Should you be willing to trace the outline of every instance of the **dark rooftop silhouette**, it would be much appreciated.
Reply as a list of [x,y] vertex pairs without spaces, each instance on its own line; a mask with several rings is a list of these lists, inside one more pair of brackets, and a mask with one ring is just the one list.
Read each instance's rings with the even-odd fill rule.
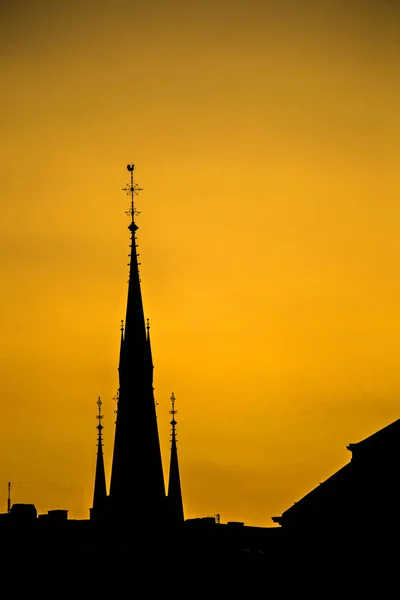
[[398,510],[400,496],[397,473],[400,462],[400,421],[399,419],[359,442],[350,444],[346,447],[352,452],[351,461],[309,493],[278,517],[273,517],[273,521],[285,527],[306,528],[315,527],[332,528],[349,531],[354,529],[367,528],[371,530],[381,529],[389,523],[392,528],[400,525]]

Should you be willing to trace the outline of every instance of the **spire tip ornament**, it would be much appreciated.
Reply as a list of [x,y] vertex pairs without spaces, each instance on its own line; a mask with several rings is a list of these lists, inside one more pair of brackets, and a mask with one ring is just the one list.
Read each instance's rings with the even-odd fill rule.
[[131,217],[131,223],[129,227],[132,231],[132,229],[136,230],[137,228],[134,222],[134,217],[140,214],[136,209],[134,205],[134,196],[138,194],[142,190],[137,183],[134,183],[133,176],[134,168],[134,164],[129,164],[131,165],[127,165],[127,169],[130,173],[130,182],[121,190],[126,192],[126,193],[131,199],[131,204],[130,209],[125,213]]
[[174,440],[176,433],[176,425],[177,423],[175,419],[175,415],[177,414],[177,410],[175,408],[175,402],[176,400],[173,392],[170,398],[172,406],[172,410],[169,411],[172,416],[172,419],[170,423],[172,426],[172,431],[171,435]]
[[103,427],[102,423],[103,415],[101,414],[101,410],[102,402],[100,396],[99,396],[97,401],[98,409],[98,413],[97,417],[98,423],[97,427],[98,431],[98,445],[101,446],[103,445],[102,432]]

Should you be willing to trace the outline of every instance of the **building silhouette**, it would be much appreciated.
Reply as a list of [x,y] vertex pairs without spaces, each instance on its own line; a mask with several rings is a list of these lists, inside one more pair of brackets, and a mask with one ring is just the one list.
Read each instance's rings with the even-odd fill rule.
[[124,528],[133,527],[138,535],[144,532],[146,536],[150,529],[157,531],[163,530],[167,527],[183,523],[183,507],[176,441],[175,398],[172,394],[172,427],[171,454],[168,497],[165,492],[165,488],[153,385],[153,367],[149,320],[145,321],[137,249],[137,232],[135,198],[140,189],[134,179],[134,164],[126,166],[130,174],[130,182],[124,189],[130,198],[129,217],[130,245],[129,278],[125,324],[121,321],[121,331],[119,365],[119,387],[117,396],[116,423],[110,487],[110,492],[107,497],[102,446],[101,402],[99,398],[98,448],[95,478],[93,507],[91,511],[91,519],[112,521],[114,525],[120,522]]
[[[105,592],[105,582],[115,596],[138,591],[140,580],[147,588],[147,595],[153,596],[159,582],[154,573],[155,565],[160,576],[162,566],[170,576],[177,564],[184,576],[174,581],[174,597],[198,596],[201,583],[208,597],[219,587],[218,598],[230,593],[248,598],[251,587],[258,595],[268,577],[269,595],[280,597],[294,582],[298,594],[303,581],[311,598],[309,584],[315,572],[327,582],[356,578],[360,590],[363,573],[355,567],[354,555],[363,566],[372,564],[375,570],[389,564],[388,547],[397,546],[400,521],[399,512],[400,419],[362,441],[348,446],[353,455],[350,462],[273,521],[281,527],[248,527],[242,522],[220,523],[219,515],[185,520],[177,446],[175,395],[171,394],[171,440],[168,488],[166,493],[164,479],[153,386],[153,367],[149,320],[145,321],[138,261],[135,197],[140,189],[134,181],[134,165],[129,164],[130,183],[124,188],[130,199],[130,256],[126,318],[121,327],[117,405],[110,489],[108,495],[104,464],[101,401],[98,397],[97,451],[94,473],[93,504],[90,508],[90,519],[69,520],[67,510],[54,510],[38,515],[35,506],[30,504],[12,504],[9,496],[7,513],[0,515],[0,535],[12,564],[16,561],[21,569],[35,563],[64,582],[66,571],[75,588],[86,578],[91,594]],[[107,564],[109,573],[99,573],[99,564]],[[279,583],[279,593],[270,582],[275,578]],[[342,564],[342,556],[349,558],[346,568]]]
[[316,531],[326,534],[339,533],[358,538],[362,532],[367,532],[370,536],[389,529],[398,531],[400,523],[400,492],[399,477],[400,455],[400,418],[358,443],[349,444],[347,448],[352,454],[350,462],[344,466],[280,515],[272,520],[286,529]]

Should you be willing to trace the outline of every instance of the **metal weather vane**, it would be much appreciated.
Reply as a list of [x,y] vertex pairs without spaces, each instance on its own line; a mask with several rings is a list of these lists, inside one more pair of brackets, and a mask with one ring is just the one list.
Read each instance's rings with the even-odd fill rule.
[[132,218],[131,219],[132,223],[133,223],[135,215],[139,215],[141,212],[137,211],[134,205],[134,197],[142,190],[137,183],[134,182],[133,178],[134,164],[129,164],[131,165],[127,165],[127,169],[130,173],[130,182],[121,190],[126,192],[126,193],[131,199],[131,204],[130,209],[125,213]]

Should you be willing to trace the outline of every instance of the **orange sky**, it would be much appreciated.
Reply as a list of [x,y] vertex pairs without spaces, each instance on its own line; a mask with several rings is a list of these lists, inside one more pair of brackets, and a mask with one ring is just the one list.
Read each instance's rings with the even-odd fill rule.
[[400,93],[400,11],[395,1],[185,0],[165,1],[16,0],[0,4],[1,73],[0,338],[0,510],[6,510],[7,482],[12,481],[13,502],[34,502],[40,512],[68,507],[70,517],[87,518],[92,500],[96,445],[96,399],[103,398],[106,468],[109,477],[114,431],[113,399],[118,385],[119,324],[126,311],[128,235],[127,198],[121,190],[128,180],[125,164],[135,162],[137,180],[144,189],[138,199],[139,246],[145,312],[151,323],[158,419],[166,474],[169,448],[170,392],[176,395],[180,465],[186,518],[221,513],[221,521],[238,520],[264,526],[351,458],[346,447],[400,417],[399,223]]

